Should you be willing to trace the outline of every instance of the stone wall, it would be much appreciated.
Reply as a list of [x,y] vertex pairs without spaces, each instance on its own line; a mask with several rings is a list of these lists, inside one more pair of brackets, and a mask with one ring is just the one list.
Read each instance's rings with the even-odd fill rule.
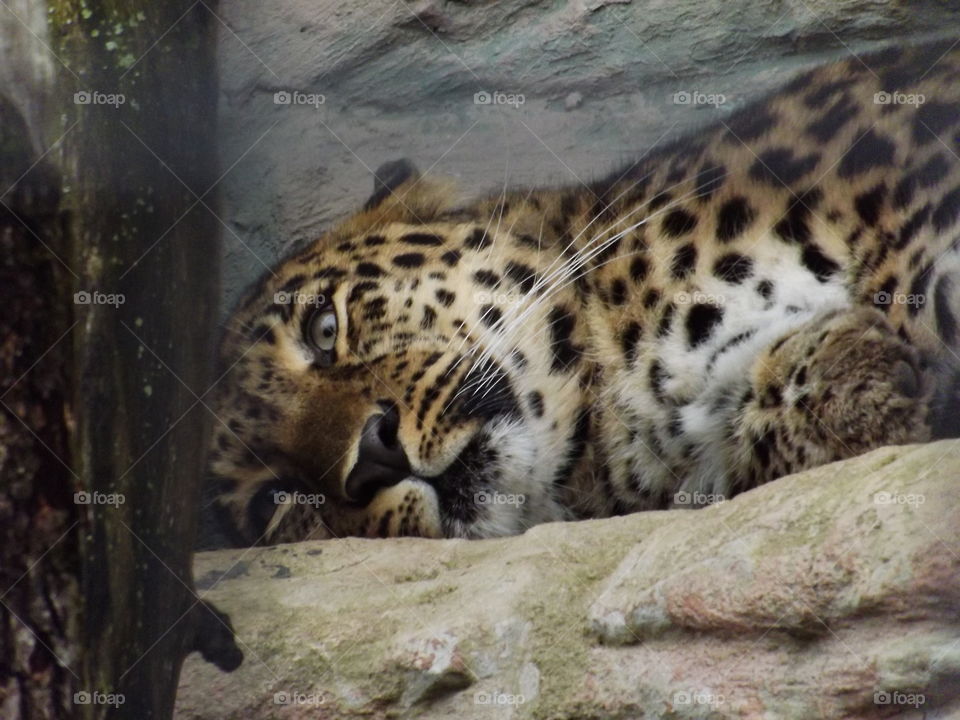
[[53,84],[57,66],[57,58],[48,49],[51,42],[46,24],[47,20],[47,4],[34,0],[5,0],[0,9],[0,89],[15,105],[27,123],[28,142],[44,152],[63,129],[56,129],[52,138],[44,138],[44,118],[52,115],[49,109],[52,102]]
[[[225,236],[225,303],[232,304],[241,288],[290,247],[318,236],[326,227],[358,206],[372,190],[372,170],[387,160],[408,156],[424,169],[455,176],[467,196],[495,191],[505,183],[574,183],[602,175],[653,146],[730,111],[808,65],[897,42],[960,30],[960,5],[942,0],[678,0],[546,2],[332,2],[232,0],[221,4],[221,127]],[[523,104],[475,104],[477,92],[512,96],[523,95]],[[300,92],[315,104],[274,104],[277,92]],[[679,104],[673,100],[676,93],[702,94],[703,103]]]

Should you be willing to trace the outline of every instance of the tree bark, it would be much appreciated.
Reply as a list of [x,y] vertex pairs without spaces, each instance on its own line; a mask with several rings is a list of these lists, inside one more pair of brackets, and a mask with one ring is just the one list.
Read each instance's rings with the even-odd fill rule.
[[[25,609],[46,603],[19,624],[4,617],[0,681],[20,688],[20,704],[2,717],[170,718],[184,655],[195,649],[227,669],[241,662],[227,618],[198,600],[192,586],[191,561],[210,414],[205,407],[215,333],[220,221],[216,217],[216,159],[215,3],[48,0],[49,45],[58,58],[51,105],[39,131],[62,178],[62,234],[49,249],[25,240],[19,255],[9,252],[4,268],[19,284],[4,283],[2,298],[13,313],[7,376],[13,378],[65,331],[66,335],[9,395],[16,403],[0,427],[0,510],[14,520],[4,538],[2,579],[21,574],[42,551],[53,548],[15,588],[12,597],[25,593]],[[50,676],[36,705],[24,705],[25,675],[35,681],[39,672]],[[46,655],[22,637],[25,624],[49,647]],[[9,639],[15,649],[34,648],[29,657],[4,652]],[[16,290],[33,283],[32,306]],[[28,419],[37,437],[16,427]],[[52,541],[78,521],[58,545]]]

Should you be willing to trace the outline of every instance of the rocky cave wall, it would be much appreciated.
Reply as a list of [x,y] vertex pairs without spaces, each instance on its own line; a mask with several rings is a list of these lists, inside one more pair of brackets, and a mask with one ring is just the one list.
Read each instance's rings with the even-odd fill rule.
[[[604,175],[655,146],[728,113],[807,66],[896,43],[945,34],[960,27],[960,5],[942,0],[647,0],[581,0],[577,2],[318,2],[297,0],[281,3],[231,0],[220,5],[220,112],[225,263],[224,305],[229,308],[243,288],[288,249],[318,236],[323,229],[357,208],[372,192],[372,170],[388,160],[409,156],[423,170],[453,176],[466,197],[498,191],[505,184],[574,184]],[[490,104],[477,104],[476,93],[489,93]]]

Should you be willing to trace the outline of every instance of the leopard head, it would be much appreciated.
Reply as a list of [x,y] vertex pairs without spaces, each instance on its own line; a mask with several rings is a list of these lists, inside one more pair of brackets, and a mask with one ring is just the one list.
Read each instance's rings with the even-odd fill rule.
[[421,177],[403,160],[378,169],[379,187],[363,210],[280,263],[258,281],[230,317],[221,349],[210,466],[217,506],[239,543],[250,544],[345,536],[486,537],[517,533],[534,524],[568,517],[565,488],[586,463],[584,323],[576,321],[582,305],[575,283],[558,283],[549,289],[545,274],[562,260],[559,249],[539,248],[488,216],[454,208],[449,188]]

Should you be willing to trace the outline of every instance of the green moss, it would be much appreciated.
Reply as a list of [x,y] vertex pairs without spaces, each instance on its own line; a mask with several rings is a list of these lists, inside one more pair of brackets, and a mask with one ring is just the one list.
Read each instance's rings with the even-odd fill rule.
[[432,603],[439,599],[456,591],[456,587],[452,585],[439,585],[414,596],[413,602],[419,605]]
[[398,583],[417,582],[427,580],[432,580],[438,577],[440,569],[435,567],[428,570],[418,570],[400,575],[394,576],[394,583]]

